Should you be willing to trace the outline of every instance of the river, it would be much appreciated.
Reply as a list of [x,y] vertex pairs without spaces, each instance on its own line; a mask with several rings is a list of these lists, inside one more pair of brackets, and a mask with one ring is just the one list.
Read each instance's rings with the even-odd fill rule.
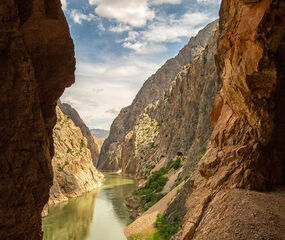
[[125,226],[130,223],[129,213],[127,208],[124,203],[125,196],[137,188],[136,183],[132,179],[110,173],[105,175],[105,178],[102,186],[94,191],[87,193],[80,197],[71,199],[67,202],[58,204],[50,208],[48,216],[43,218],[42,227],[44,234],[44,240],[125,240],[124,231]]

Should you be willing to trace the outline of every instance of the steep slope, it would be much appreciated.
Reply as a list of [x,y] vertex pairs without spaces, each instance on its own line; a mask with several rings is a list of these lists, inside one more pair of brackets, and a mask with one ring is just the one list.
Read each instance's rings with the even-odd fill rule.
[[197,34],[197,36],[190,39],[189,43],[182,49],[176,57],[169,60],[153,75],[146,81],[136,96],[131,106],[123,108],[118,116],[112,124],[109,136],[104,143],[99,158],[98,168],[106,170],[113,170],[121,168],[121,160],[117,158],[117,154],[115,153],[128,132],[133,129],[137,118],[148,104],[156,102],[161,96],[164,91],[168,89],[170,83],[181,70],[184,65],[189,64],[190,61],[204,49],[207,44],[212,31],[216,24],[217,23],[211,23]]
[[75,62],[74,57],[74,49],[65,18],[61,8],[60,0],[45,1],[41,0],[29,0],[25,1],[15,0],[1,0],[0,5],[1,12],[0,17],[0,80],[1,84],[0,93],[0,107],[1,111],[0,126],[0,147],[1,153],[0,160],[1,164],[0,173],[0,239],[22,239],[37,240],[42,238],[41,223],[41,214],[43,207],[48,200],[49,194],[49,189],[52,184],[52,173],[51,162],[54,152],[53,145],[52,130],[56,122],[56,115],[55,110],[56,102],[66,87],[71,85],[74,81]]
[[99,154],[99,150],[97,145],[94,141],[94,139],[89,129],[83,121],[77,111],[68,104],[64,103],[61,103],[60,99],[58,102],[58,105],[62,112],[66,115],[70,117],[76,126],[80,128],[83,135],[87,140],[88,144],[87,146],[91,153],[92,159],[95,167],[97,165]]
[[59,107],[57,107],[57,122],[54,128],[53,133],[55,152],[54,158],[52,159],[52,163],[54,175],[53,180],[53,185],[50,190],[50,194],[49,201],[45,208],[44,215],[47,215],[47,210],[48,206],[67,200],[69,198],[76,197],[92,190],[100,185],[103,178],[103,176],[94,166],[92,160],[90,151],[87,147],[87,139],[83,136],[81,131],[68,116],[62,113]]
[[[214,55],[216,50],[216,46],[218,31],[218,25],[217,23],[210,36],[209,41],[204,50],[198,55],[177,75],[175,79],[159,101],[154,104],[150,104],[137,121],[134,129],[128,133],[122,149],[123,168],[122,171],[135,176],[140,179],[144,178],[148,180],[146,184],[142,181],[143,187],[147,186],[149,179],[153,178],[157,171],[163,171],[163,175],[167,180],[160,193],[170,193],[144,213],[141,208],[138,213],[132,209],[132,215],[135,217],[142,213],[144,214],[126,228],[125,234],[129,237],[151,228],[155,221],[157,213],[162,213],[167,208],[167,204],[176,196],[177,192],[181,187],[194,169],[198,162],[201,151],[207,143],[212,131],[211,120],[211,111],[214,101],[215,96],[219,89],[218,77],[216,69]],[[132,204],[137,198],[145,209],[152,206],[157,201],[151,201],[145,204],[146,199],[150,197],[146,194],[136,194],[137,196],[127,198],[127,204],[133,208]],[[141,221],[145,221],[148,223],[142,226]]]
[[[275,187],[284,185],[285,181],[284,140],[284,130],[285,115],[282,109],[285,103],[284,86],[285,30],[284,30],[285,6],[284,1],[273,0],[249,1],[237,1],[223,0],[220,12],[220,35],[218,41],[217,64],[222,87],[213,108],[213,122],[214,128],[207,152],[201,160],[190,181],[193,194],[189,189],[184,202],[187,211],[182,222],[182,229],[174,239],[285,239],[285,195],[282,188],[276,192]],[[174,201],[170,206],[175,204],[181,208],[181,201]],[[270,193],[255,192],[271,190]],[[172,211],[167,217],[171,219]]]

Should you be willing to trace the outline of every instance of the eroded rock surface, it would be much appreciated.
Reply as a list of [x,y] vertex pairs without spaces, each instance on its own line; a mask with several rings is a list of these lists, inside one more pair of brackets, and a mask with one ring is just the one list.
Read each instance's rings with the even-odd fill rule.
[[0,4],[0,80],[1,84],[0,97],[0,107],[1,111],[0,124],[0,134],[1,138],[0,145],[1,154],[0,159],[1,164],[0,173],[0,239],[41,239],[42,235],[41,226],[41,212],[49,196],[49,189],[52,184],[52,176],[51,159],[54,153],[53,146],[52,130],[56,121],[56,115],[55,110],[56,102],[66,87],[71,85],[74,81],[75,60],[73,43],[69,33],[68,27],[59,0],[48,1],[40,0],[26,1],[14,0],[2,0]]
[[55,152],[55,154],[52,160],[52,165],[54,174],[53,179],[53,185],[50,190],[50,195],[48,203],[45,207],[43,215],[47,215],[47,211],[48,207],[57,203],[68,200],[68,198],[77,197],[96,188],[96,187],[100,186],[104,176],[94,167],[90,151],[86,144],[88,144],[87,140],[83,135],[81,131],[68,116],[62,113],[59,107],[57,107],[57,122],[54,128],[53,133]]
[[[183,220],[182,229],[173,239],[203,239],[210,236],[211,239],[284,239],[285,235],[284,227],[285,205],[285,198],[284,191],[279,192],[273,191],[276,186],[284,184],[285,177],[284,144],[284,130],[285,115],[282,109],[285,103],[284,86],[284,59],[285,55],[284,42],[284,29],[285,5],[284,1],[273,0],[251,1],[237,1],[223,0],[220,13],[220,35],[218,41],[217,64],[222,86],[221,90],[216,99],[212,113],[214,130],[206,153],[199,163],[191,179],[193,192],[186,201],[187,212]],[[259,193],[252,190],[265,191],[271,190],[271,193]],[[275,224],[271,224],[272,220]]]
[[[192,60],[204,50],[208,43],[211,36],[211,34],[217,23],[212,23],[198,33],[196,37],[191,38],[189,42],[179,53],[176,57],[169,60],[153,75],[146,81],[131,105],[122,109],[119,115],[112,124],[109,136],[104,143],[99,158],[99,163],[98,165],[100,169],[109,170],[117,170],[122,168],[122,160],[120,150],[122,144],[130,131],[133,130],[139,115],[143,113],[145,108],[150,104],[153,104],[160,99],[164,91],[168,90],[170,84],[185,65],[189,64]],[[131,167],[134,169],[137,167]]]
[[58,105],[62,112],[66,115],[70,117],[76,126],[80,128],[83,135],[87,140],[88,144],[87,146],[91,153],[92,159],[95,167],[97,165],[99,154],[99,150],[98,146],[95,142],[90,130],[89,129],[81,118],[77,111],[68,104],[66,103],[61,103],[61,101],[58,101]]

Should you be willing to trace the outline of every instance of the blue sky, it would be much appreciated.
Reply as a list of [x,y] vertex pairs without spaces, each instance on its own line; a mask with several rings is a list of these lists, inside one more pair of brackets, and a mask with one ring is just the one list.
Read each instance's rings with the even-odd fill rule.
[[77,110],[83,119],[90,128],[97,128],[108,129],[122,107],[130,105],[136,94],[146,79],[152,74],[168,59],[175,56],[184,45],[188,42],[190,37],[195,35],[204,26],[218,17],[220,0],[61,0],[63,9],[68,22],[75,46],[76,62],[76,81],[73,86],[65,90],[61,100],[70,104]]

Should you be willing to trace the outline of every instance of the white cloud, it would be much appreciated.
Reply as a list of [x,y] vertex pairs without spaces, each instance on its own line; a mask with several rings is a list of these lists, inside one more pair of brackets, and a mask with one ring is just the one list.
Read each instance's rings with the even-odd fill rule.
[[148,29],[142,32],[143,38],[148,41],[159,42],[181,42],[180,37],[189,37],[195,35],[199,29],[199,25],[204,24],[210,21],[210,17],[205,13],[187,13],[180,18],[176,20],[174,16],[171,16],[167,19],[161,21],[155,22],[149,25]]
[[136,66],[130,66],[126,65],[124,66],[120,66],[108,69],[104,72],[103,77],[109,79],[115,79],[128,78],[132,78],[135,76],[139,76],[137,75],[142,74],[142,69]]
[[138,54],[152,54],[159,53],[167,51],[167,49],[164,45],[158,44],[153,44],[145,42],[133,42],[135,43],[128,42],[124,42],[123,45],[123,47],[128,48],[133,50]]
[[197,0],[198,3],[203,4],[217,4],[217,5],[221,3],[221,0]]
[[65,12],[67,5],[66,0],[61,0],[62,8]]
[[133,56],[120,59],[119,64],[116,60],[109,59],[106,64],[101,64],[77,61],[76,82],[71,88],[67,88],[61,98],[62,101],[71,104],[79,113],[82,118],[90,128],[99,128],[108,129],[110,126],[116,114],[122,108],[130,104],[143,83],[150,75],[156,71],[161,63],[156,64],[155,61],[142,59],[138,57]]
[[96,16],[92,14],[84,14],[78,10],[76,9],[72,9],[70,13],[70,17],[72,18],[75,23],[82,24],[83,19],[85,21],[87,21],[89,22],[96,19]]
[[171,4],[179,4],[183,1],[181,0],[151,0],[150,3],[152,5],[158,5],[166,3]]
[[148,0],[93,0],[89,0],[89,5],[96,5],[95,12],[97,15],[108,18],[113,19],[120,23],[128,24],[135,27],[141,27],[145,26],[148,20],[152,20],[155,16],[155,12],[149,8]]
[[173,15],[168,16],[168,18],[156,18],[156,20],[149,24],[145,30],[139,31],[130,31],[125,39],[121,41],[123,47],[134,50],[137,54],[151,54],[160,52],[167,51],[167,50],[163,43],[176,42],[180,42],[181,38],[185,37],[189,38],[192,36],[196,35],[202,26],[214,19],[206,13],[200,12],[188,12],[179,18],[178,18]]
[[130,31],[132,28],[128,25],[118,24],[120,25],[112,26],[108,29],[113,32],[121,33],[126,31]]

